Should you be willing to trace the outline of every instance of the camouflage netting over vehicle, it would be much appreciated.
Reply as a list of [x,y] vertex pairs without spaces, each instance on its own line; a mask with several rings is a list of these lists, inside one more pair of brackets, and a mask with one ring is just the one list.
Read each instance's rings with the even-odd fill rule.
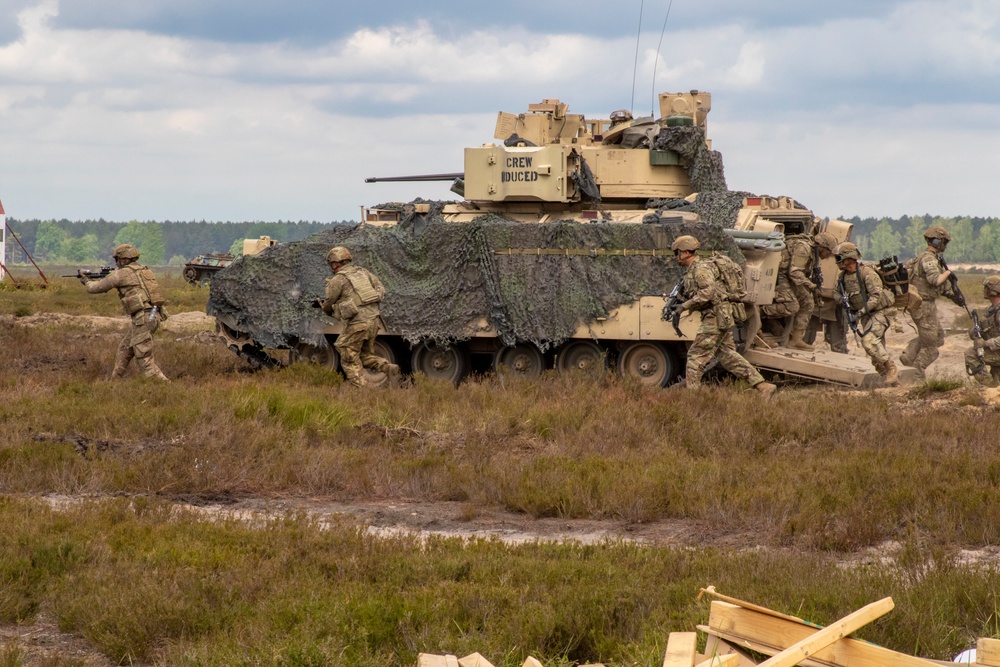
[[[681,273],[669,248],[675,237],[685,234],[697,235],[705,248],[720,249],[742,264],[743,257],[720,223],[705,222],[685,223],[665,209],[654,224],[515,223],[489,214],[469,223],[444,223],[431,214],[394,227],[340,226],[295,243],[275,246],[255,256],[245,256],[214,277],[206,311],[231,327],[249,333],[263,347],[287,347],[300,341],[323,346],[323,329],[328,320],[311,303],[324,293],[326,279],[332,277],[324,257],[332,245],[349,247],[357,264],[374,271],[388,290],[381,310],[387,327],[412,343],[428,339],[442,344],[471,337],[470,325],[485,317],[505,344],[532,342],[544,351],[571,336],[581,322],[589,321],[644,294],[661,294],[670,289]],[[631,255],[632,251],[646,251],[646,255]]]

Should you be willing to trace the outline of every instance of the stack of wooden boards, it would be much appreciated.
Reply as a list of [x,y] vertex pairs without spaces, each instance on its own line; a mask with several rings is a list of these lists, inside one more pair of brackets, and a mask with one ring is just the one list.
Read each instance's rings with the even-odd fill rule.
[[[849,667],[923,667],[956,664],[920,658],[894,651],[848,636],[892,610],[894,605],[891,597],[876,601],[824,627],[805,620],[718,593],[711,585],[699,594],[713,597],[708,624],[696,627],[707,636],[704,652],[697,652],[697,632],[674,632],[669,635],[663,667]],[[418,667],[494,667],[484,658],[477,653],[463,658],[423,654],[418,657]],[[977,662],[965,664],[1000,667],[1000,640],[983,638],[977,644]],[[542,667],[538,660],[530,656],[521,667]]]

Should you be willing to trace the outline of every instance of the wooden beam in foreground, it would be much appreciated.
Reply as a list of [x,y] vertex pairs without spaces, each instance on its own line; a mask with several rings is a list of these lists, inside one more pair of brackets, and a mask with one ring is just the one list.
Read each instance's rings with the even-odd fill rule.
[[980,638],[977,643],[976,658],[978,665],[983,665],[991,667],[1000,667],[1000,640],[989,638]]
[[663,667],[692,667],[694,664],[694,660],[696,652],[697,636],[697,632],[673,632],[669,634],[665,657],[663,663]]
[[761,663],[758,667],[793,667],[802,660],[846,637],[865,625],[891,611],[895,607],[891,597],[886,597],[863,607],[806,637]]
[[[720,601],[714,601],[711,605],[709,625],[705,630],[737,645],[772,656],[814,635],[817,631],[811,627]],[[856,667],[927,667],[935,662],[897,652],[861,640],[842,638],[813,652],[808,659],[820,664]]]

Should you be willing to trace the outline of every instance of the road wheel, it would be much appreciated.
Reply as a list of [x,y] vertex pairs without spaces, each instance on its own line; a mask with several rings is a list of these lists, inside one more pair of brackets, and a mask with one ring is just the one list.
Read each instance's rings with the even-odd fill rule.
[[431,378],[447,380],[457,385],[467,373],[469,368],[469,359],[467,351],[459,345],[454,345],[447,347],[440,346],[432,342],[424,342],[417,346],[412,355],[412,368],[415,373],[422,373]]
[[575,372],[589,374],[597,374],[604,371],[608,365],[608,353],[596,343],[588,340],[570,341],[557,355],[557,367],[560,372]]
[[183,274],[184,279],[188,282],[195,285],[198,283],[198,271],[193,267],[188,267],[184,269]]
[[540,377],[545,367],[544,357],[535,345],[525,343],[499,349],[494,356],[494,370],[499,373],[503,371],[519,377],[530,378]]
[[322,347],[313,346],[307,343],[300,343],[296,349],[300,361],[309,363],[318,364],[335,371],[339,369],[340,361],[339,353],[333,345],[329,345]]
[[676,375],[677,365],[672,355],[662,344],[650,342],[635,342],[627,345],[619,356],[618,371],[621,376],[634,378],[644,385],[654,387],[664,387]]

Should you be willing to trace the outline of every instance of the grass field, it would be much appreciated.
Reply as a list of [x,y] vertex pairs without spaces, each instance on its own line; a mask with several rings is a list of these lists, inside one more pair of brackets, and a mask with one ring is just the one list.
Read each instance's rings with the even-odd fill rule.
[[[883,596],[893,595],[897,611],[865,630],[863,637],[905,652],[947,659],[982,635],[996,635],[997,570],[990,559],[969,565],[959,558],[960,549],[988,549],[1000,541],[1000,458],[997,402],[990,392],[943,381],[909,389],[860,392],[814,387],[790,388],[765,405],[743,387],[722,385],[695,392],[651,390],[609,376],[595,381],[552,374],[533,382],[486,376],[456,387],[420,378],[407,390],[350,389],[332,372],[310,365],[253,374],[229,351],[192,333],[158,335],[157,361],[173,382],[107,382],[119,333],[85,318],[118,314],[114,295],[88,296],[69,278],[42,290],[0,290],[0,444],[0,622],[29,623],[41,612],[54,616],[62,630],[85,638],[112,661],[164,664],[412,665],[417,652],[483,653],[497,665],[519,665],[529,653],[552,665],[597,661],[618,665],[658,665],[670,630],[689,630],[707,618],[707,604],[693,601],[698,588],[712,582],[723,592],[825,623]],[[176,499],[192,497],[458,501],[468,519],[493,508],[531,517],[649,522],[681,520],[707,535],[735,535],[732,548],[686,548],[618,542],[593,546],[374,536],[346,520],[328,526],[294,513],[260,523],[208,519],[177,507]],[[162,279],[174,312],[203,309],[207,291],[169,277]],[[77,323],[22,325],[18,320],[49,311],[81,316]],[[858,555],[891,540],[902,545],[892,562],[865,561]],[[52,493],[80,500],[52,509]],[[962,282],[971,298],[981,277]]]

